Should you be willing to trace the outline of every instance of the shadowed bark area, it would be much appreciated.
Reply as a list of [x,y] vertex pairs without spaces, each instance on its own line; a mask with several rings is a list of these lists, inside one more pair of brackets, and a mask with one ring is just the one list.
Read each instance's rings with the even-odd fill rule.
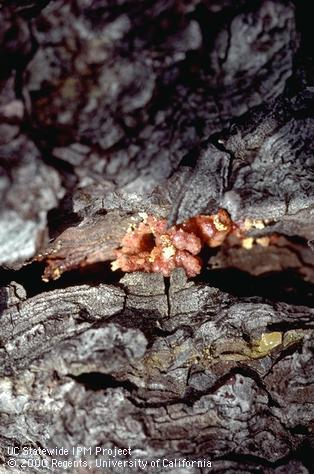
[[[310,473],[314,422],[313,332],[314,328],[313,291],[314,188],[313,171],[313,67],[308,4],[304,1],[268,0],[240,1],[122,0],[115,2],[104,0],[4,1],[0,8],[0,424],[0,473],[55,473],[146,472],[185,474],[226,473]],[[156,273],[113,271],[110,265],[123,238],[148,216],[167,219],[169,226],[178,225],[199,214],[214,215],[225,208],[234,226],[248,226],[241,239],[231,232],[219,248],[201,247],[202,270],[196,278],[187,278],[183,270],[176,268],[168,278]],[[94,450],[129,449],[115,457]],[[70,450],[65,454],[43,452],[57,447]],[[91,449],[84,453],[74,448],[81,446]]]

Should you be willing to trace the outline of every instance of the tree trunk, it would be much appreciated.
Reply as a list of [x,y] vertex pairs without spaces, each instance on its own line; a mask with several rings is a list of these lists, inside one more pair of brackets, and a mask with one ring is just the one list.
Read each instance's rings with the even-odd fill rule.
[[[170,472],[175,473],[310,473],[314,420],[313,395],[313,242],[314,235],[313,134],[313,71],[310,15],[305,1],[267,0],[189,0],[121,0],[114,2],[105,0],[3,1],[0,10],[0,266],[0,343],[0,473]],[[247,225],[245,236],[231,233],[220,247],[202,249],[202,272],[190,279],[180,267],[169,274],[113,271],[110,262],[125,235],[135,230],[145,215],[167,220],[170,228],[201,214],[215,216],[220,208],[227,211],[235,228]]]

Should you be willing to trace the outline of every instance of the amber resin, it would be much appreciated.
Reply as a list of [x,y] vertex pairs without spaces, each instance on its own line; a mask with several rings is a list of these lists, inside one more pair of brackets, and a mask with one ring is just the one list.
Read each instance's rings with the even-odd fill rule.
[[220,209],[216,215],[202,215],[196,216],[179,225],[167,229],[167,219],[160,219],[153,216],[144,216],[143,221],[134,229],[130,228],[122,240],[120,248],[116,250],[116,259],[112,263],[112,270],[120,269],[126,272],[139,271],[161,273],[165,276],[169,276],[172,270],[177,267],[182,267],[189,278],[200,274],[202,263],[199,254],[203,246],[215,247],[220,245],[231,231],[236,229],[227,211]]
[[245,219],[241,221],[233,222],[226,210],[220,209],[217,214],[209,215],[197,215],[182,223],[169,228],[166,219],[140,212],[138,214],[121,216],[117,211],[84,220],[79,226],[66,229],[49,247],[35,257],[33,261],[44,261],[46,265],[42,279],[46,281],[58,279],[64,272],[75,269],[79,269],[98,262],[112,261],[112,270],[120,269],[125,272],[144,271],[142,272],[160,273],[168,277],[175,268],[182,267],[188,277],[193,277],[199,274],[203,264],[199,254],[204,246],[213,248],[221,245],[229,235],[234,238],[227,243],[231,245],[240,245],[249,250],[255,245],[267,246],[274,241],[275,236],[271,236],[255,238],[246,234],[252,229],[262,229],[266,224],[260,220]]

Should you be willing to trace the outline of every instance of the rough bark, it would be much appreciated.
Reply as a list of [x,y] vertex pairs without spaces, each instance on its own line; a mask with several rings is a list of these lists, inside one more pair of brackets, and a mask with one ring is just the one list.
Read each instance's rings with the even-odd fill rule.
[[[132,455],[118,459],[212,461],[212,467],[189,465],[147,467],[146,472],[201,473],[310,473],[314,423],[313,392],[313,240],[314,236],[313,131],[313,67],[307,3],[282,0],[224,1],[71,0],[41,1],[3,1],[0,10],[0,281],[0,473],[27,472],[50,472],[52,458],[62,461],[87,460],[88,466],[55,465],[53,472],[103,472],[94,459],[115,459],[95,454],[95,448],[131,448]],[[108,264],[128,227],[137,223],[143,212],[168,219],[170,226],[196,215],[216,213],[220,207],[226,209],[234,222],[247,218],[264,220],[265,226],[249,232],[255,243],[246,247],[231,238],[220,248],[203,251],[204,268],[197,278],[189,279],[177,268],[168,279],[159,274],[112,272]],[[32,453],[23,464],[22,447],[51,449],[55,447],[71,449],[68,455]],[[112,464],[109,472],[144,472],[140,465],[120,468]],[[92,455],[71,450],[76,446],[91,447]],[[47,279],[60,277],[57,281],[42,282],[42,273]],[[8,454],[13,446],[18,448],[16,457]],[[38,468],[35,460],[49,463]],[[47,258],[51,267],[43,270]],[[265,246],[265,237],[274,236]],[[13,457],[16,466],[7,463]]]

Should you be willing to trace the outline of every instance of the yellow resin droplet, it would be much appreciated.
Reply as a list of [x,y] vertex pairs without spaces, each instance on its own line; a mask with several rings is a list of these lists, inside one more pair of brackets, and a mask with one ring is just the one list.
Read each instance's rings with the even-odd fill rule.
[[265,223],[260,219],[255,219],[247,218],[244,220],[244,224],[243,226],[244,230],[249,230],[253,228],[261,230],[262,229],[265,227]]
[[268,247],[270,242],[270,238],[266,236],[265,237],[261,237],[256,239],[256,243],[261,246],[264,247]]
[[261,337],[261,339],[256,342],[255,349],[257,352],[264,353],[268,353],[274,348],[281,344],[282,344],[282,333],[280,332],[274,332],[270,333],[263,333]]
[[213,221],[214,224],[217,230],[221,232],[227,230],[228,228],[228,226],[219,220],[219,216],[217,215],[215,215]]
[[252,224],[254,228],[258,229],[262,229],[266,226],[265,225],[263,221],[259,219],[254,219],[256,220],[253,220]]
[[242,240],[242,247],[248,250],[253,248],[254,239],[253,237],[249,237]]
[[120,266],[118,262],[117,261],[113,261],[111,264],[111,270],[114,271],[115,271],[120,268]]
[[54,280],[58,279],[61,275],[61,272],[59,268],[55,268],[53,271],[53,274],[52,275]]
[[176,251],[174,247],[172,246],[166,246],[168,247],[164,247],[162,251],[163,255],[166,259],[169,259],[175,255]]

